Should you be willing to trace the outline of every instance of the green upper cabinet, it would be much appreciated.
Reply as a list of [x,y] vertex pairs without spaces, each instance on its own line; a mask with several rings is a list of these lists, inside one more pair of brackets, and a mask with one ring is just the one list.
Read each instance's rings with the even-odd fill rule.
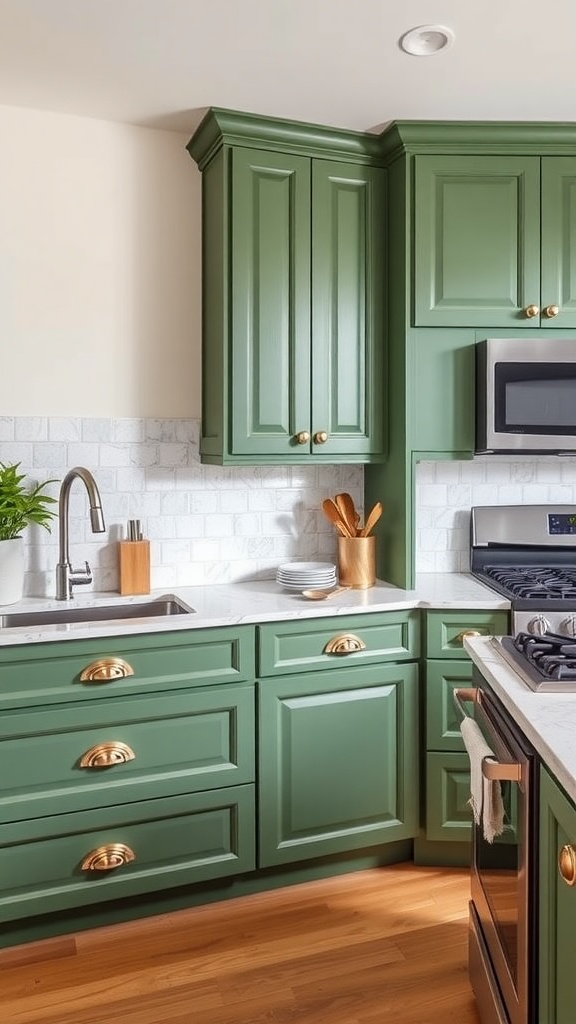
[[319,129],[212,111],[188,147],[203,173],[203,415],[201,460],[224,464],[287,463],[379,460],[384,455],[383,351],[385,212],[385,171],[374,165],[368,143],[359,135]]
[[543,327],[576,328],[576,251],[572,242],[576,227],[576,158],[503,155],[417,155],[414,160],[414,274],[413,321],[416,326],[534,328]]

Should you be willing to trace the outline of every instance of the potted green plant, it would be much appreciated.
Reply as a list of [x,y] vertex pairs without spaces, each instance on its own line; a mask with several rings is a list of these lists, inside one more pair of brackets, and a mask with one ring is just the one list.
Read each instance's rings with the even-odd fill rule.
[[49,506],[56,504],[56,499],[45,493],[45,488],[56,480],[49,480],[32,487],[25,487],[25,475],[18,472],[21,463],[9,464],[0,463],[0,605],[15,603],[21,599],[23,591],[24,567],[24,556],[22,536],[24,530],[31,524],[37,524],[50,531],[51,522],[57,513]]

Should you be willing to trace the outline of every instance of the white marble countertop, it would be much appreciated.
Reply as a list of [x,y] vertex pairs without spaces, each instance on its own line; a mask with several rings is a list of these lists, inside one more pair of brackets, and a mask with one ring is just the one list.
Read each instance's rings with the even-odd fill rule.
[[[441,574],[429,573],[418,575],[414,590],[404,590],[378,580],[374,587],[366,590],[351,590],[329,600],[313,601],[281,587],[272,580],[209,586],[177,588],[170,591],[156,591],[147,596],[123,597],[116,593],[92,593],[64,602],[43,598],[27,598],[18,603],[0,607],[0,646],[41,642],[213,627],[361,613],[382,612],[418,607],[431,608],[509,609],[510,603],[468,574],[450,573]],[[1,625],[3,614],[70,608],[78,609],[102,606],[144,605],[161,596],[173,596],[195,610],[193,614],[114,620],[112,611],[110,620],[101,621],[19,626],[15,627]]]
[[540,755],[543,761],[576,804],[576,693],[545,693],[532,691],[503,659],[487,637],[465,639],[464,645],[476,665],[521,729]]

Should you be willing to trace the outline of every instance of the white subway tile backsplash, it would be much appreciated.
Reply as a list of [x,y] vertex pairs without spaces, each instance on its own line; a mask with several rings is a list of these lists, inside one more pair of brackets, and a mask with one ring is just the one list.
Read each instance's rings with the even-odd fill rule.
[[[56,478],[48,493],[57,498],[64,474],[75,465],[84,465],[94,473],[101,495],[106,525],[105,535],[91,534],[86,493],[80,481],[74,483],[70,493],[70,548],[74,566],[88,559],[95,579],[89,590],[118,590],[117,541],[126,537],[128,518],[140,518],[144,536],[151,540],[151,586],[155,588],[274,577],[278,563],[291,559],[334,560],[336,552],[335,534],[321,512],[321,499],[347,489],[361,508],[363,473],[361,466],[331,467],[224,467],[200,465],[198,453],[199,424],[196,420],[11,417],[0,417],[0,462],[19,462],[30,483]],[[55,567],[58,560],[58,531],[54,521],[51,533],[36,527],[26,530],[26,594],[51,597],[55,590]]]
[[15,422],[14,434],[16,441],[46,441],[48,437],[48,420],[43,417],[22,417]]
[[416,466],[416,521],[415,525],[416,547],[415,562],[417,572],[463,572],[469,570],[470,526],[470,510],[472,506],[561,503],[576,504],[576,458],[520,457],[481,456],[472,460],[459,462],[422,462]]
[[[92,566],[95,589],[118,589],[116,540],[125,537],[128,518],[140,518],[144,535],[151,540],[151,581],[154,588],[274,577],[278,563],[292,559],[336,560],[337,543],[334,531],[321,512],[322,499],[344,490],[351,493],[359,510],[363,503],[363,470],[361,466],[221,467],[200,464],[198,454],[199,423],[194,420],[0,417],[0,462],[20,462],[22,471],[35,483],[55,477],[60,481],[71,466],[84,465],[91,469],[100,488],[107,530],[103,536],[90,533],[85,490],[78,481],[70,494],[70,540],[73,563],[80,564],[86,557]],[[468,570],[470,507],[483,504],[576,503],[576,458],[483,456],[469,461],[422,462],[416,466],[416,571],[454,572]],[[56,525],[50,534],[39,528],[29,529],[25,537],[27,562],[26,595],[53,596],[54,572],[59,553]],[[59,482],[49,486],[52,496],[58,496]]]

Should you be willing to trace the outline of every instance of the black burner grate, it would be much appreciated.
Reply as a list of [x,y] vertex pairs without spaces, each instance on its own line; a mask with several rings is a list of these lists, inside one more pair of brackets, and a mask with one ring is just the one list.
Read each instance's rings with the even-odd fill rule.
[[483,575],[497,584],[502,591],[512,598],[545,602],[551,600],[576,600],[576,568],[535,566],[500,566],[488,565],[483,568]]
[[559,634],[547,633],[540,636],[520,631],[514,639],[514,647],[545,678],[559,680],[576,680],[576,639]]

